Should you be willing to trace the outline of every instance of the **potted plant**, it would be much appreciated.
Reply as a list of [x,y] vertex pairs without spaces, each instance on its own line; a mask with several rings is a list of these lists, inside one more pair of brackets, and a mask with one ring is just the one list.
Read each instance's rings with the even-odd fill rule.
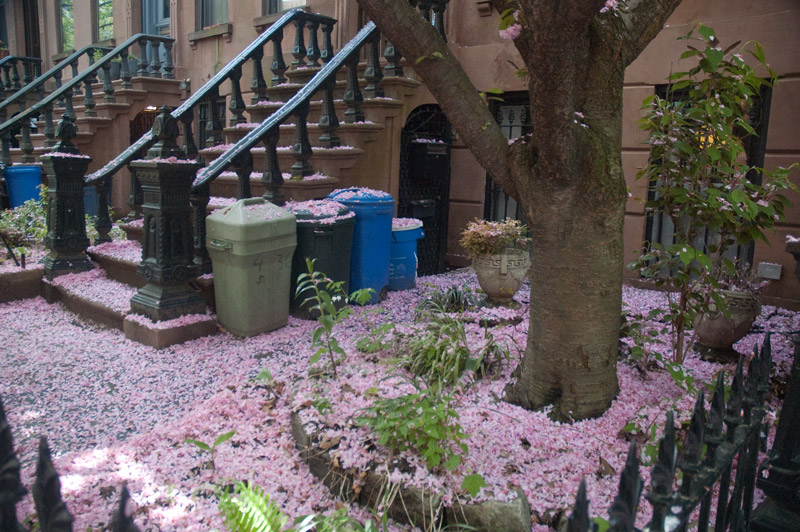
[[499,303],[509,303],[522,284],[530,266],[529,246],[530,240],[526,237],[527,229],[519,220],[490,221],[475,218],[461,234],[460,244],[471,258],[480,285],[490,300]]
[[[645,115],[640,123],[648,133],[651,149],[649,163],[636,177],[649,179],[651,196],[645,204],[648,214],[668,219],[674,227],[672,244],[647,243],[641,257],[632,264],[642,275],[678,294],[672,298],[662,318],[672,327],[673,362],[682,363],[687,349],[686,332],[694,326],[698,342],[725,350],[747,332],[758,313],[759,306],[755,290],[741,290],[753,284],[742,282],[749,272],[735,256],[735,246],[752,244],[757,239],[767,240],[765,236],[783,216],[790,203],[782,192],[797,189],[788,178],[790,167],[769,172],[748,165],[743,137],[756,134],[748,119],[753,101],[776,77],[766,63],[761,45],[751,42],[736,52],[733,47],[722,50],[712,28],[699,26],[699,37],[690,32],[685,38],[702,43],[682,54],[681,59],[697,57],[698,65],[686,72],[673,73],[669,79],[675,82],[667,98],[651,97],[644,101]],[[770,81],[762,79],[741,55],[746,51],[770,74]],[[721,341],[718,336],[723,329],[731,332],[729,338]],[[735,319],[736,323],[718,324],[715,319]],[[706,329],[714,329],[714,338],[705,335]],[[669,98],[679,92],[681,98]]]
[[718,306],[713,301],[696,318],[694,326],[699,349],[704,358],[722,362],[735,361],[739,356],[732,346],[747,333],[760,313],[761,307],[759,296],[760,291],[770,280],[758,278],[749,266],[746,264],[741,267],[737,267],[731,272],[726,269],[720,271],[717,279],[718,291],[725,306]]

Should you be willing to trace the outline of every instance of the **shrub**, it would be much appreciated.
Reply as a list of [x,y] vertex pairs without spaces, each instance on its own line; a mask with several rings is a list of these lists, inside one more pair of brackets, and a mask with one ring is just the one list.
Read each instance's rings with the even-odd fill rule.
[[507,248],[527,249],[530,241],[526,238],[527,228],[519,220],[507,219],[503,221],[490,221],[475,218],[461,234],[460,244],[471,258],[480,255],[501,253]]

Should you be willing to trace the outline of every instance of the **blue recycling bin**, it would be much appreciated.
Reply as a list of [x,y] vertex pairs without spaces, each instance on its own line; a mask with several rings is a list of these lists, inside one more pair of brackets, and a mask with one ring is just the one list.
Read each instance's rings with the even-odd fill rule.
[[394,218],[392,228],[392,237],[390,257],[389,284],[389,290],[395,291],[411,289],[415,287],[417,268],[417,241],[424,237],[423,224],[421,220],[410,218]]
[[[99,199],[97,193],[96,187],[93,185],[89,186],[84,186],[83,193],[84,208],[85,214],[92,216],[97,216]],[[107,193],[108,205],[111,205],[111,188],[110,186]]]
[[351,259],[349,288],[351,292],[360,289],[372,288],[375,292],[367,304],[373,304],[385,298],[388,290],[391,236],[392,232],[392,219],[394,212],[394,200],[389,193],[367,188],[353,188],[334,190],[327,198],[343,204],[355,213],[355,221]]
[[19,207],[26,201],[32,199],[38,199],[39,195],[38,187],[42,184],[42,170],[40,166],[36,165],[13,165],[5,168],[4,174],[11,208]]

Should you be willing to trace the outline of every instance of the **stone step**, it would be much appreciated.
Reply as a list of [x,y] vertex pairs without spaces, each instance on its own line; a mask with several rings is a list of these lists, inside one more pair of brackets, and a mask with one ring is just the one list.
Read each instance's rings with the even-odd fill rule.
[[[402,77],[385,77],[380,84],[384,92],[383,96],[375,98],[363,93],[364,102],[371,99],[390,99],[402,101],[419,87],[421,83],[413,79]],[[302,88],[305,84],[288,82],[283,84],[274,86],[267,89],[267,99],[255,103],[255,105],[265,102],[286,102]],[[334,91],[334,99],[339,101],[343,99],[346,84],[342,81],[337,81]],[[324,93],[320,89],[312,97],[311,105],[320,105]],[[363,90],[367,83],[363,78],[359,80],[359,86]],[[248,101],[248,94],[243,98]]]
[[[385,128],[383,124],[367,121],[349,124],[341,123],[335,132],[343,145],[355,146],[361,148],[365,144],[377,140]],[[254,123],[245,123],[224,129],[227,143],[234,144],[258,126]],[[291,123],[280,125],[280,131],[279,146],[286,146],[294,143],[297,130],[297,124]],[[319,139],[324,133],[317,123],[308,123],[307,130],[312,146],[320,144]]]
[[[326,148],[312,147],[313,155],[309,161],[315,172],[328,176],[340,178],[344,170],[353,167],[360,156],[364,153],[363,149],[350,146],[342,146],[338,148]],[[289,146],[278,146],[278,163],[283,173],[289,173],[292,165],[297,161],[291,154]],[[220,145],[212,148],[201,150],[200,153],[208,164],[232,145]],[[254,170],[265,169],[265,148],[262,146],[251,150],[254,161]]]
[[[283,173],[284,182],[281,192],[287,201],[304,201],[314,199],[323,199],[333,190],[339,186],[340,182],[337,178],[316,175],[304,180],[291,180],[289,173]],[[233,172],[225,172],[211,183],[211,192],[215,197],[234,198],[238,195],[238,176]],[[258,171],[253,171],[250,176],[251,195],[255,197],[262,196],[266,190],[262,180],[262,173]]]
[[[122,251],[112,251],[110,247],[121,244],[117,242],[94,247],[89,255],[98,260],[98,267],[85,272],[62,275],[51,281],[43,281],[43,293],[49,302],[60,301],[72,312],[87,320],[123,331],[128,339],[157,348],[161,348],[218,333],[216,318],[210,314],[185,316],[164,322],[153,323],[146,317],[133,314],[130,308],[130,300],[136,292],[136,287],[116,279],[129,277],[134,263],[124,254],[139,244],[129,241]],[[213,282],[208,285],[213,289]]]

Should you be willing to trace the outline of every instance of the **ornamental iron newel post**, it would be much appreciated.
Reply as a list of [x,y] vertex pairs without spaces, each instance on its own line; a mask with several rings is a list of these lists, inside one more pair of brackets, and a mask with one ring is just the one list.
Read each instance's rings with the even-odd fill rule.
[[44,240],[45,245],[49,252],[44,261],[45,276],[50,280],[62,274],[91,270],[93,266],[85,252],[90,244],[86,233],[83,197],[84,179],[92,158],[80,154],[77,148],[71,141],[77,136],[77,128],[68,113],[64,113],[55,134],[59,140],[48,154],[42,155],[41,160],[47,177],[48,189],[47,233]]
[[[757,484],[760,489],[767,495],[767,499],[756,509],[750,524],[753,531],[760,532],[772,531],[791,532],[800,531],[800,334],[795,333],[793,337],[794,347],[794,359],[779,418],[777,432],[769,457],[760,469]],[[796,275],[800,280],[800,242],[794,241],[787,244],[786,250],[793,255],[797,263]]]
[[132,161],[129,167],[141,184],[143,192],[143,223],[142,260],[137,271],[147,282],[131,299],[131,312],[147,316],[154,321],[165,321],[189,314],[205,313],[206,305],[201,295],[188,284],[199,275],[199,267],[194,261],[193,229],[191,219],[190,191],[197,171],[202,165],[195,161],[183,159],[184,155],[177,143],[179,132],[177,120],[170,115],[170,107],[163,106],[152,128],[153,137],[158,140],[148,151],[146,160]]

